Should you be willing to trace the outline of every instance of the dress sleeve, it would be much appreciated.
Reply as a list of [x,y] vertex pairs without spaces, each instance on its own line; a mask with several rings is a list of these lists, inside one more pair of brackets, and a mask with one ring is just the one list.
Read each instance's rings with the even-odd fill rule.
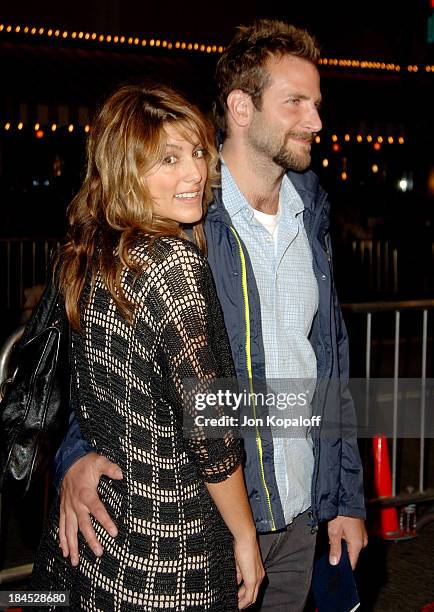
[[[151,300],[154,304],[154,312],[158,312],[161,325],[162,350],[166,357],[170,385],[173,389],[184,411],[191,407],[192,379],[202,388],[216,379],[234,379],[235,375],[229,343],[211,271],[206,260],[194,245],[181,239],[171,240],[169,253],[158,266],[158,275],[153,283]],[[242,444],[233,430],[228,427],[223,429],[221,437],[209,437],[203,432],[185,438],[186,445],[197,465],[200,476],[207,482],[218,482],[227,479],[243,460]],[[221,416],[216,406],[214,416]]]

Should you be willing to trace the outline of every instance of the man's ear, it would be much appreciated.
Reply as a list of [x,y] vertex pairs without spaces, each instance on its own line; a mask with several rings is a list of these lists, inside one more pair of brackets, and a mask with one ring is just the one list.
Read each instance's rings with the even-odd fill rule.
[[237,89],[230,92],[227,99],[227,105],[229,116],[236,125],[240,127],[246,127],[250,122],[253,109],[253,105],[250,96],[242,90]]

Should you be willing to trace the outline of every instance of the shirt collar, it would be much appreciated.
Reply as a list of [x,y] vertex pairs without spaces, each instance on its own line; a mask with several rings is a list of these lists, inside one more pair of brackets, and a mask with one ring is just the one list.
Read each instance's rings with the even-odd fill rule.
[[280,210],[291,214],[295,216],[304,211],[305,207],[303,202],[301,198],[288,176],[285,174],[283,178],[281,187],[280,192]]
[[222,156],[220,156],[221,162],[221,173],[222,195],[223,203],[231,218],[235,217],[243,208],[248,213],[250,217],[253,217],[253,210],[252,208],[239,188],[231,174],[229,169],[226,165]]

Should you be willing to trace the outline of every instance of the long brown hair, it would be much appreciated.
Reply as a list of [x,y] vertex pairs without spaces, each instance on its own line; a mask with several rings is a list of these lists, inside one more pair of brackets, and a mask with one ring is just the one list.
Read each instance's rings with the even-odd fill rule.
[[[154,212],[152,200],[144,177],[149,170],[163,161],[167,138],[164,128],[169,125],[175,126],[186,137],[193,134],[205,148],[208,171],[202,207],[205,214],[218,178],[217,167],[218,159],[214,144],[214,133],[209,123],[198,110],[178,93],[162,85],[142,86],[131,85],[122,87],[109,96],[95,117],[87,144],[87,170],[83,185],[68,207],[69,229],[65,246],[61,250],[58,262],[60,268],[59,283],[65,302],[67,316],[73,328],[80,329],[80,298],[87,278],[94,283],[98,270],[118,309],[128,321],[132,319],[133,307],[127,300],[121,285],[121,274],[124,267],[137,268],[128,254],[138,238],[146,234],[152,241],[163,235],[184,235],[182,228],[174,221],[159,217]],[[203,252],[206,248],[202,221],[193,227],[196,242]]]

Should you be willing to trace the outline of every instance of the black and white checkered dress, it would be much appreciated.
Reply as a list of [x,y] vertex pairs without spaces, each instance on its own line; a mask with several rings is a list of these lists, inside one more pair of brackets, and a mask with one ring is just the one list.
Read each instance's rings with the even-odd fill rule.
[[58,504],[53,509],[36,559],[31,588],[71,591],[71,610],[100,611],[166,610],[227,612],[237,609],[236,580],[231,536],[203,482],[218,482],[227,478],[242,460],[242,451],[238,440],[229,434],[223,439],[189,442],[183,435],[183,380],[190,378],[210,379],[234,376],[228,340],[210,269],[205,259],[194,245],[180,238],[164,237],[156,241],[150,253],[144,240],[131,253],[144,271],[138,276],[126,268],[122,280],[127,297],[136,305],[133,323],[129,324],[120,316],[110,295],[99,278],[82,312],[82,333],[73,335],[73,348],[77,386],[77,414],[83,436],[97,451],[120,465],[124,475],[121,481],[100,480],[99,495],[119,529],[119,535],[113,540],[95,520],[94,527],[104,548],[103,557],[96,558],[81,537],[79,541],[80,563],[75,569],[64,559],[58,546]]

